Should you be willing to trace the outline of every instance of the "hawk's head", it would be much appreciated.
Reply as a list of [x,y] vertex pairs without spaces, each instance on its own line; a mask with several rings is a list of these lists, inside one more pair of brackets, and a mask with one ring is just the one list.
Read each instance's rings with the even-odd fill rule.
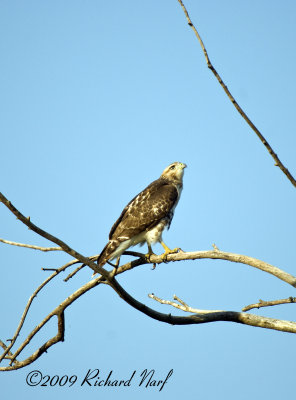
[[186,164],[179,162],[175,162],[171,164],[166,168],[165,169],[162,174],[161,177],[166,179],[170,181],[173,181],[177,183],[182,183],[182,180],[184,172],[184,168],[188,167],[187,166]]

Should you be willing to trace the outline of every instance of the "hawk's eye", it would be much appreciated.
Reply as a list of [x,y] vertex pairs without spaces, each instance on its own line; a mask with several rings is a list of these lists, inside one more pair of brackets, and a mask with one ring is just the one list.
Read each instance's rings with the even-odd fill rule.
[[173,170],[175,169],[175,165],[173,165],[168,169]]

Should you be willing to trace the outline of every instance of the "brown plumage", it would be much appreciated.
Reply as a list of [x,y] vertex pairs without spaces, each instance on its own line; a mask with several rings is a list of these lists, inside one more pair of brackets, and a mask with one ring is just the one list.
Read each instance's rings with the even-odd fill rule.
[[[109,241],[102,251],[98,259],[98,263],[101,267],[109,260],[120,257],[125,250],[137,244],[143,245],[147,241],[148,247],[149,255],[153,254],[151,245],[157,241],[161,243],[165,249],[164,256],[172,252],[162,241],[162,233],[165,227],[169,228],[175,209],[180,197],[183,185],[182,180],[186,164],[176,162],[169,165],[163,172],[159,179],[154,181],[130,201],[112,227],[109,236]],[[174,248],[173,252],[178,250]]]

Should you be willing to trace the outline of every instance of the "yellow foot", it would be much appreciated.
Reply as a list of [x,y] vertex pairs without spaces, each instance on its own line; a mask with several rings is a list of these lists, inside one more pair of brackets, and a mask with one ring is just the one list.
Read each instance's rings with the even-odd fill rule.
[[173,254],[177,253],[181,250],[180,248],[170,249],[166,246],[165,252],[161,255],[161,258],[163,262],[167,262],[167,257],[169,254]]
[[150,263],[151,261],[150,262],[150,258],[153,254],[154,255],[156,254],[152,252],[148,252],[148,253],[144,255],[144,256],[146,260],[146,261]]

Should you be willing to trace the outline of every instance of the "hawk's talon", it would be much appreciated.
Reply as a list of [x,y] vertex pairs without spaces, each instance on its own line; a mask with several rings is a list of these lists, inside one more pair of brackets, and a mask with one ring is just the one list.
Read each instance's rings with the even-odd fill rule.
[[168,263],[167,256],[169,253],[166,253],[166,252],[162,254],[161,257],[162,262],[167,263]]
[[178,248],[170,249],[167,247],[166,247],[165,251],[161,256],[162,262],[166,263],[168,262],[167,257],[169,254],[173,254],[177,253],[182,249]]
[[183,252],[183,250],[182,249],[178,247],[178,248],[173,249],[172,252],[175,253]]
[[156,253],[150,252],[146,254],[145,253],[144,257],[147,262],[149,263],[152,261],[150,259],[152,255],[156,255],[154,254]]

